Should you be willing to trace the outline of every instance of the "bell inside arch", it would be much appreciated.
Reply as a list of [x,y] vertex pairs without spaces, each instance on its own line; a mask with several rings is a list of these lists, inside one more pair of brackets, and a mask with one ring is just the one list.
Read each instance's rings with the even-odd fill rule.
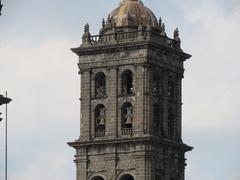
[[127,117],[127,119],[125,123],[127,125],[131,125],[132,123],[132,117]]
[[99,122],[99,126],[104,126],[105,124],[105,110],[103,107],[101,110],[100,108],[100,113]]
[[125,124],[127,125],[131,125],[132,123],[132,108],[130,107],[127,108],[126,120]]
[[104,117],[101,117],[99,122],[99,126],[104,126],[105,125],[105,121]]

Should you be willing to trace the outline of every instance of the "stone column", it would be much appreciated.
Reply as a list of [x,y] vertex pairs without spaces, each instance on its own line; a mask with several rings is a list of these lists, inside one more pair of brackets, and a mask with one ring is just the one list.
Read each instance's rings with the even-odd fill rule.
[[146,177],[146,171],[145,156],[145,152],[139,152],[137,153],[136,153],[134,157],[135,157],[136,165],[136,180],[147,180]]
[[162,76],[162,103],[161,101],[162,105],[162,116],[163,134],[164,136],[168,136],[168,75],[167,71],[163,71]]
[[144,122],[145,120],[143,110],[143,94],[144,90],[143,85],[145,81],[143,77],[144,77],[144,67],[142,66],[137,66],[135,67],[134,78],[134,86],[135,100],[135,104],[133,116],[134,122],[134,133],[136,136],[143,135],[144,133]]
[[88,161],[87,152],[85,148],[81,148],[77,150],[77,153],[75,161],[76,165],[76,180],[88,180],[87,177],[87,170],[88,166],[87,168]]
[[149,134],[152,135],[154,134],[154,104],[153,89],[154,74],[153,67],[149,68],[148,82],[149,90],[149,111],[148,109],[149,113],[148,121],[149,127]]
[[91,93],[91,82],[90,84],[91,78],[91,71],[89,70],[87,71],[83,71],[81,75],[81,113],[80,117],[81,121],[80,132],[80,140],[82,141],[86,141],[90,140],[91,132]]
[[149,123],[151,122],[149,122],[150,116],[150,92],[149,81],[150,79],[149,68],[148,66],[144,66],[143,84],[143,114],[144,128],[144,132],[145,134],[149,134],[150,132],[149,127],[150,127]]
[[176,81],[176,136],[177,140],[181,141],[182,137],[182,126],[181,128],[182,124],[182,75],[178,75]]
[[108,155],[104,158],[104,160],[106,163],[107,175],[107,179],[110,180],[115,180],[116,178],[116,169],[117,159],[115,151],[115,147],[113,147],[113,153]]
[[179,154],[179,177],[180,175],[179,180],[184,180],[185,178],[185,171],[186,164],[185,160],[186,162],[185,155],[184,156],[185,152],[184,151],[180,151]]
[[153,180],[155,179],[154,174],[155,174],[154,159],[153,155],[149,152],[147,152],[146,157],[146,179],[144,180]]
[[108,103],[107,112],[106,131],[106,136],[114,138],[116,138],[118,133],[117,123],[118,121],[118,100],[117,96],[118,88],[118,78],[117,73],[118,75],[118,69],[116,68],[115,68],[107,70],[109,71],[107,78],[108,82],[108,86],[107,88],[109,93],[108,96],[109,100]]

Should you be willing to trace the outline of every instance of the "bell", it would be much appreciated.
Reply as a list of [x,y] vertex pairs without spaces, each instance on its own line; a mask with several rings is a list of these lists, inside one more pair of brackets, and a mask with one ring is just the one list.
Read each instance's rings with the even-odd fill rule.
[[127,125],[131,125],[132,123],[132,108],[130,107],[127,108],[126,120],[125,124]]
[[105,110],[106,109],[102,108],[100,110],[99,122],[99,126],[104,126],[105,124]]
[[131,125],[132,123],[132,117],[130,116],[128,116],[126,121],[125,124],[127,125]]
[[100,119],[99,126],[104,126],[105,124],[105,120],[102,116]]

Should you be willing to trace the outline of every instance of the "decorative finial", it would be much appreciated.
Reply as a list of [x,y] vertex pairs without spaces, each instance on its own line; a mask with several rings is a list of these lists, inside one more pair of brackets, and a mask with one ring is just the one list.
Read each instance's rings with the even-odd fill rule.
[[162,29],[165,33],[165,24],[163,22],[162,27]]
[[110,23],[111,25],[111,19],[110,14],[108,14],[107,23]]
[[106,24],[105,19],[103,17],[102,24],[102,28],[100,30],[99,34],[103,34],[105,30]]
[[177,27],[174,31],[174,38],[179,37],[179,31]]
[[103,17],[102,24],[102,28],[106,27],[105,26],[105,19]]
[[175,48],[182,51],[181,48],[181,41],[179,37],[179,31],[177,27],[174,31],[174,40],[175,40],[174,44]]
[[180,41],[179,35],[179,31],[177,27],[174,31],[174,40],[179,41]]
[[82,46],[88,46],[91,42],[91,35],[89,29],[89,24],[87,23],[84,27],[84,34],[83,34],[82,38],[83,42],[82,40]]
[[161,30],[161,34],[162,36],[166,36],[165,28],[165,24],[163,23],[162,22]]
[[87,33],[89,32],[89,24],[87,23],[84,27],[84,32]]
[[111,28],[111,18],[109,13],[108,16],[106,23],[106,28]]
[[159,21],[159,27],[162,27],[162,20],[160,16]]

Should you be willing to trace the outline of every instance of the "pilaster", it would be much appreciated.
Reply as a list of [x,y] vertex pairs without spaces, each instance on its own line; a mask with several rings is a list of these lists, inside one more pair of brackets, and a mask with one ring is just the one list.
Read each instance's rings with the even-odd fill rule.
[[106,136],[110,138],[116,138],[118,134],[118,124],[117,122],[119,121],[118,116],[118,102],[117,98],[118,86],[119,86],[118,81],[118,68],[116,67],[114,68],[109,68],[108,71],[108,87],[107,87],[109,91],[108,91],[109,93],[108,100],[109,98],[107,110],[108,109],[106,128]]
[[80,114],[81,122],[80,129],[81,135],[80,140],[83,141],[88,141],[90,140],[91,130],[91,84],[89,80],[91,79],[91,71],[89,70],[87,71],[83,71],[81,74],[81,116]]

